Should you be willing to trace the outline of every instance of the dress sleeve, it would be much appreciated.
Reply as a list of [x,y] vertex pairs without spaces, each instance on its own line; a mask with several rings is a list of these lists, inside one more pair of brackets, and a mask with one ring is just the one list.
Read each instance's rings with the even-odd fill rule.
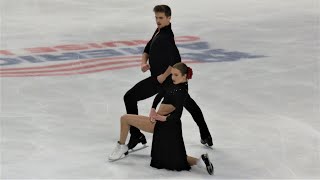
[[154,99],[152,106],[152,108],[156,109],[157,105],[158,105],[163,97],[164,97],[165,91],[164,89],[161,89]]
[[178,90],[177,92],[173,94],[173,99],[172,104],[175,108],[174,112],[168,116],[167,116],[166,120],[168,121],[172,121],[180,119],[182,114],[184,104],[188,94],[187,94],[186,90],[185,90],[181,89],[183,90]]

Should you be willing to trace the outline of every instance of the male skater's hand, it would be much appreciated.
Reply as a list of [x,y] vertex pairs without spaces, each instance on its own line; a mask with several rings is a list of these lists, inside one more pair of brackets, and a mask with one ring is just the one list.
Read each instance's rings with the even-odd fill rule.
[[141,66],[141,71],[144,72],[145,72],[150,69],[150,65],[146,63],[142,63]]
[[161,74],[157,76],[157,79],[160,84],[162,84],[165,80],[165,78],[163,74]]

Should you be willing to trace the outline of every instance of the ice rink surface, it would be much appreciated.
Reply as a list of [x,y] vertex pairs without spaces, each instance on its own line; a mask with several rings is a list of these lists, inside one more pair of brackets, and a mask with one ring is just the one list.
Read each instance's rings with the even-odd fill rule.
[[[114,179],[118,178],[153,179],[320,179],[320,46],[320,0],[228,0],[224,1],[212,0],[191,1],[179,0],[165,1],[121,0],[117,1],[105,0],[0,0],[0,68],[1,170],[1,179]],[[150,160],[150,147],[129,156],[123,160],[111,163],[106,158],[114,148],[119,136],[119,119],[125,112],[123,96],[128,89],[150,74],[140,72],[139,62],[145,42],[150,39],[156,27],[154,16],[152,9],[156,4],[168,4],[172,9],[172,26],[183,60],[193,68],[194,76],[189,82],[189,93],[201,107],[214,140],[214,150],[201,146],[199,131],[190,114],[185,110],[182,119],[184,141],[188,154],[197,157],[206,152],[211,156],[215,169],[215,176],[210,176],[203,169],[192,168],[190,172],[177,172],[155,169],[149,166]],[[153,98],[139,102],[139,114],[148,115]],[[152,141],[152,135],[145,133],[149,146]]]

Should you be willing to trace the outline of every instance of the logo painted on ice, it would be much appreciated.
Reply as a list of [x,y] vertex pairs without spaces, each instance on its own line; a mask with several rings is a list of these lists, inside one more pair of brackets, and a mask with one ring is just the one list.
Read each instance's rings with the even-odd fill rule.
[[[26,48],[18,50],[0,50],[0,77],[15,77],[38,76],[59,76],[92,73],[111,70],[122,69],[132,67],[140,66],[141,52],[142,54],[145,44],[149,41],[141,40],[132,40],[128,41],[116,41],[97,43],[77,44],[61,45],[50,47],[46,47]],[[255,55],[247,53],[235,51],[227,51],[223,49],[210,49],[208,42],[201,41],[199,37],[191,36],[180,36],[175,39],[180,52],[183,62],[190,63],[216,62],[235,61],[242,59],[260,58],[265,56],[259,55]]]

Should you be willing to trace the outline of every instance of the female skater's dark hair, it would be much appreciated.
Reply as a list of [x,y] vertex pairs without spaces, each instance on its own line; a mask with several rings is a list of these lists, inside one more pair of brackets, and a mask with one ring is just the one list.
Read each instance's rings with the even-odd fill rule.
[[181,73],[183,77],[186,73],[187,75],[187,79],[192,79],[193,72],[191,68],[186,65],[185,63],[179,62],[180,63],[176,63],[173,67],[173,68],[178,69]]

